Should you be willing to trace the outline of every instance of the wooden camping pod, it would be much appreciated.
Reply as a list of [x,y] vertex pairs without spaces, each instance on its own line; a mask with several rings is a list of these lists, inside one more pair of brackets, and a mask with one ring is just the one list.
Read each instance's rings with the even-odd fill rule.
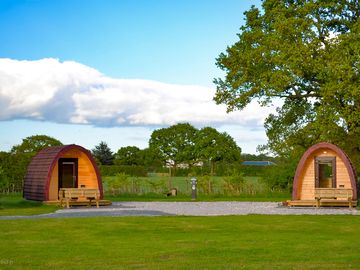
[[23,195],[25,199],[40,201],[58,201],[58,192],[60,188],[72,187],[75,188],[94,188],[99,190],[101,200],[103,197],[103,193],[102,180],[98,168],[94,159],[89,151],[82,147],[74,144],[70,145],[56,146],[43,149],[32,159],[28,167],[24,180]]
[[[351,161],[344,151],[335,145],[329,143],[323,142],[312,146],[305,152],[300,160],[296,170],[293,185],[292,202],[309,201],[315,200],[315,189],[318,188],[347,189],[352,189],[352,200],[357,202],[357,196],[356,173]],[[328,179],[322,179],[321,175],[328,173]],[[322,165],[327,166],[324,170],[320,170]],[[328,172],[324,172],[326,168]],[[297,205],[294,202],[293,205]]]

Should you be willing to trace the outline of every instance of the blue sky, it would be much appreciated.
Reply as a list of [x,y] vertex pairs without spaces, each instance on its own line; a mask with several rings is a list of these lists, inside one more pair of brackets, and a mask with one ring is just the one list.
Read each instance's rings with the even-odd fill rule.
[[260,1],[204,0],[191,1],[183,0],[114,1],[106,0],[44,0],[14,1],[0,0],[0,83],[0,131],[0,150],[8,150],[27,136],[38,134],[50,135],[66,143],[77,143],[90,149],[103,140],[116,152],[120,146],[134,145],[145,148],[152,130],[180,122],[190,122],[199,128],[208,125],[229,133],[237,142],[244,152],[254,153],[257,145],[265,143],[266,139],[262,124],[270,109],[260,109],[255,103],[245,111],[226,115],[224,106],[216,106],[211,100],[215,87],[212,82],[214,78],[224,75],[215,65],[215,58],[237,39],[239,28],[244,22],[242,13],[253,5],[260,6]]

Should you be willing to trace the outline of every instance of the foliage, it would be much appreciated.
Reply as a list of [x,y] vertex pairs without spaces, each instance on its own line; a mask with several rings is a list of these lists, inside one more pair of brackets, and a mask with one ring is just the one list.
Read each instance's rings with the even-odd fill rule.
[[143,161],[144,166],[146,167],[149,172],[160,171],[166,170],[168,169],[163,167],[163,162],[159,156],[157,155],[156,150],[150,148],[146,148],[142,150],[141,151],[141,157]]
[[104,184],[106,185],[106,191],[110,193],[112,195],[117,195],[122,193],[123,192],[131,192],[131,188],[132,188],[130,179],[129,178],[125,173],[117,173],[115,177],[108,178],[107,177],[105,182],[104,180]]
[[236,175],[230,176],[224,178],[224,193],[227,194],[233,194],[238,195],[242,193],[243,192],[243,188],[245,181],[244,177],[240,174]]
[[[263,10],[253,7],[245,13],[246,21],[239,35],[239,40],[217,58],[217,65],[227,73],[224,79],[214,79],[218,89],[214,98],[216,102],[226,104],[229,110],[242,109],[253,100],[257,100],[264,106],[272,104],[280,105],[276,114],[269,115],[265,124],[269,141],[267,147],[261,149],[285,156],[299,147],[305,149],[318,141],[327,141],[335,143],[342,147],[353,157],[358,156],[360,152],[360,140],[356,139],[360,134],[360,39],[359,2],[350,0],[337,0],[321,1],[265,0],[262,5]],[[356,163],[360,164],[358,158]]]
[[212,178],[208,175],[206,175],[197,178],[197,187],[199,191],[198,192],[203,194],[208,195],[212,193],[213,192],[213,188],[214,182]]
[[113,176],[119,173],[125,173],[126,175],[133,176],[147,176],[147,171],[145,167],[143,166],[129,166],[125,165],[119,166],[121,165],[100,165],[99,168],[100,172],[102,176]]
[[271,161],[276,163],[276,159],[277,160],[275,157],[269,156],[263,153],[257,154],[259,155],[253,154],[242,153],[241,156],[241,160],[244,161]]
[[192,164],[196,161],[195,159],[194,142],[197,130],[191,125],[187,123],[182,123],[171,126],[167,128],[162,128],[154,131],[151,136],[149,143],[149,148],[153,150],[163,162],[164,165],[172,166],[174,172],[176,171],[177,165],[181,163]]
[[98,162],[103,165],[112,165],[113,163],[114,156],[111,150],[108,146],[106,142],[102,141],[93,149],[92,150],[92,154]]
[[221,133],[215,129],[210,127],[205,127],[198,131],[195,141],[195,151],[198,158],[203,161],[209,161],[211,164],[211,175],[215,174],[215,166],[216,162],[223,161],[228,161],[232,162],[240,160],[240,156],[241,150],[231,136],[226,133],[227,132]]
[[[261,198],[262,201],[277,199],[281,197],[283,200],[290,199],[290,193],[288,189],[283,190],[278,186],[274,187],[270,185],[271,182],[260,177],[248,177],[241,174],[233,174],[233,175],[221,177],[206,175],[197,177],[197,186],[199,199],[208,200],[213,200],[217,198],[219,200],[246,200],[255,201]],[[191,188],[191,177],[176,177],[162,176],[140,177],[130,177],[124,174],[119,174],[115,176],[108,176],[103,178],[104,187],[106,196],[113,196],[118,195],[131,197],[140,199],[144,197],[145,201],[150,195],[156,199],[164,195],[164,193],[172,188],[176,188],[179,195],[184,195],[190,200]],[[127,178],[119,186],[117,190],[112,190],[113,184],[124,178]],[[282,196],[277,196],[282,193]],[[122,177],[120,180],[117,178]]]
[[263,176],[264,180],[271,189],[273,191],[277,189],[288,190],[289,192],[292,190],[292,186],[295,173],[297,165],[302,155],[299,155],[294,151],[291,156],[287,158],[280,159],[276,166],[269,166],[269,169],[267,170],[267,174]]
[[141,150],[138,147],[134,146],[126,146],[128,147],[123,147],[119,149],[117,153],[115,155],[114,163],[117,165],[144,165],[144,162],[141,154]]
[[55,146],[59,146],[63,144],[58,140],[54,138],[44,135],[33,135],[35,136],[30,136],[23,139],[21,144],[13,146],[11,150],[12,155],[13,154],[29,154],[34,155],[38,153],[41,150],[47,147]]
[[187,175],[201,171],[202,175],[207,170],[206,166],[210,163],[210,173],[215,174],[215,165],[221,162],[226,162],[230,163],[239,161],[241,150],[231,136],[226,133],[220,133],[215,128],[207,127],[198,130],[189,124],[178,124],[170,127],[156,130],[152,133],[149,143],[149,150],[163,162],[163,165],[173,167],[172,175]]
[[60,141],[54,138],[44,135],[35,135],[23,139],[21,144],[13,146],[9,153],[5,152],[0,152],[0,192],[5,192],[7,193],[17,191],[21,191],[23,186],[23,180],[26,173],[27,168],[32,158],[41,150],[47,147],[54,146],[63,145]]

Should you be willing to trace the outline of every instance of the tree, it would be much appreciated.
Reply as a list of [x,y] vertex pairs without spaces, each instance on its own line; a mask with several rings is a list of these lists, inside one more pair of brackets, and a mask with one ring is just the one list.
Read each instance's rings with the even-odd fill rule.
[[175,174],[177,165],[181,163],[186,163],[190,165],[195,163],[194,141],[197,130],[191,125],[187,123],[180,123],[167,128],[163,128],[156,130],[153,132],[149,141],[149,148],[155,152],[164,165],[172,167]]
[[239,161],[240,157],[241,150],[231,136],[226,133],[227,132],[221,133],[215,129],[210,127],[206,127],[201,129],[198,133],[196,137],[195,143],[195,147],[196,153],[198,158],[205,161],[209,161],[211,165],[211,175],[215,174],[215,168],[216,162],[222,161],[226,161],[230,162]]
[[21,144],[13,146],[11,150],[12,155],[13,154],[27,154],[34,155],[38,153],[41,150],[47,147],[55,146],[59,146],[63,144],[58,140],[52,137],[51,137],[44,135],[33,135],[35,136],[30,136],[23,139]]
[[114,156],[111,150],[108,146],[106,142],[101,141],[99,145],[95,146],[95,148],[91,150],[93,155],[101,164],[102,165],[112,165],[113,163]]
[[360,148],[360,76],[360,6],[359,1],[347,0],[329,0],[325,1],[299,0],[264,0],[262,6],[262,11],[253,6],[249,11],[245,12],[245,25],[240,28],[239,40],[218,57],[216,65],[227,73],[224,79],[214,79],[217,89],[214,99],[218,104],[222,103],[227,105],[228,111],[242,109],[254,99],[264,106],[281,103],[275,114],[271,114],[264,123],[269,141],[264,149],[277,154],[289,156],[292,151],[300,151],[317,142],[325,140],[338,144],[346,150],[352,157],[359,156]]
[[156,153],[154,149],[146,148],[142,150],[141,150],[140,154],[144,164],[148,171],[156,171],[157,168],[161,168],[163,166],[163,162],[160,158],[158,154]]
[[7,192],[14,191],[18,191],[22,190],[23,180],[28,166],[33,156],[34,156],[41,150],[47,147],[61,145],[63,144],[60,141],[54,138],[44,135],[34,135],[23,139],[21,144],[13,146],[10,152],[0,152],[0,189]]
[[138,147],[134,146],[126,146],[128,147],[123,147],[119,149],[115,156],[115,163],[121,165],[143,165],[144,163],[142,156],[141,151]]

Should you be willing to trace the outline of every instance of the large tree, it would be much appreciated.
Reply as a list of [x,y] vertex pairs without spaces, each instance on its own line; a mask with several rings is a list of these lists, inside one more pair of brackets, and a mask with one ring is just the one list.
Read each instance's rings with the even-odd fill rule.
[[11,150],[12,155],[13,154],[27,154],[34,155],[44,148],[52,146],[59,146],[63,144],[58,140],[52,137],[45,135],[32,135],[34,136],[25,137],[27,138],[23,139],[21,144],[13,146]]
[[144,165],[142,154],[141,155],[142,150],[135,146],[128,146],[126,147],[121,147],[117,152],[115,155],[115,163],[121,165]]
[[185,163],[190,165],[195,162],[194,140],[198,130],[191,125],[187,123],[180,123],[167,128],[163,128],[156,130],[153,132],[149,141],[149,148],[156,153],[158,157],[162,160],[165,165],[172,167],[174,172],[180,163]]
[[229,111],[245,108],[252,100],[257,100],[264,106],[274,104],[278,106],[277,113],[270,115],[265,122],[265,126],[269,141],[267,147],[270,151],[284,155],[296,150],[300,152],[311,144],[324,140],[336,143],[345,148],[352,157],[359,156],[360,150],[360,72],[360,11],[359,0],[263,0],[262,9],[253,7],[245,13],[245,25],[240,28],[239,39],[235,44],[227,48],[226,52],[221,54],[217,60],[217,65],[226,72],[225,78],[214,79],[217,89],[215,102],[226,104]]
[[241,157],[241,150],[231,136],[226,133],[220,133],[215,129],[211,127],[205,127],[200,130],[197,134],[195,142],[195,150],[198,158],[201,160],[210,162],[211,166],[211,175],[215,174],[215,167],[217,162],[222,161],[226,161],[230,162],[239,161]]
[[41,150],[47,147],[54,146],[58,146],[63,144],[60,141],[52,137],[44,135],[33,135],[35,136],[30,136],[23,139],[21,144],[13,146],[9,153],[3,152],[0,155],[0,189],[7,190],[16,190],[18,191],[22,189],[23,179],[25,175],[28,165],[33,157]]

